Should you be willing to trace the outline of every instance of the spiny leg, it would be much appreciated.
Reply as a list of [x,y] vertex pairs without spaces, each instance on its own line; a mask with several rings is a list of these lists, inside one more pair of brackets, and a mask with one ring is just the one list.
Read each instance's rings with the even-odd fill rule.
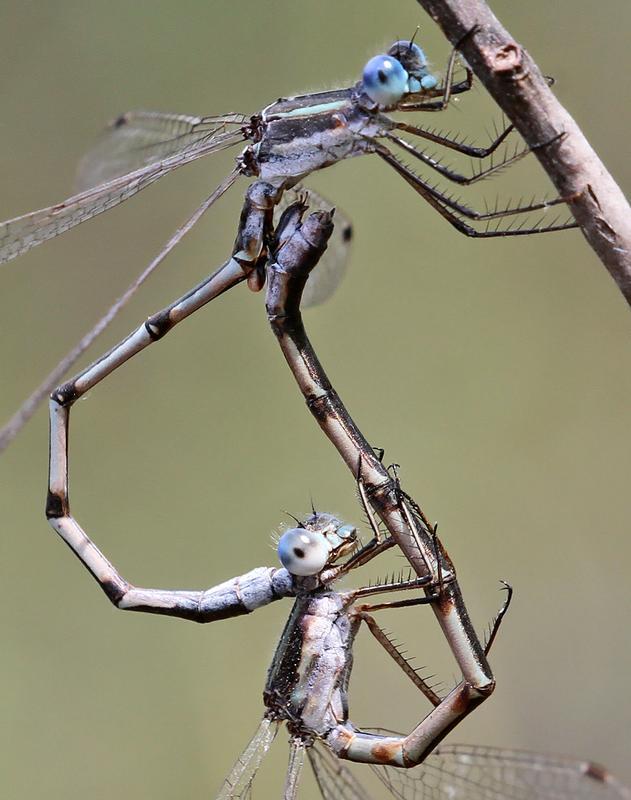
[[[367,628],[373,636],[399,666],[415,685],[424,695],[435,708],[441,704],[441,698],[427,681],[421,677],[399,649],[396,644],[378,624],[372,615],[367,612],[371,610],[380,610],[387,607],[384,603],[373,606],[364,606],[357,616],[366,624]],[[414,598],[421,601],[426,598]]]
[[[378,624],[370,612],[423,604],[434,601],[427,597],[372,604],[361,604],[354,607],[351,613],[352,619],[357,622],[364,622],[374,637],[435,708],[408,736],[383,737],[365,732],[349,738],[338,737],[339,731],[331,736],[329,743],[339,757],[377,764],[392,764],[397,766],[412,767],[421,762],[446,734],[460,720],[462,711],[458,704],[459,694],[462,690],[462,683],[442,699],[412,665],[394,641]],[[512,588],[502,581],[508,595],[493,623],[484,654],[488,654],[512,598]],[[440,593],[434,600],[440,602]],[[472,709],[466,707],[464,715]]]
[[484,651],[487,656],[494,642],[504,617],[510,606],[513,596],[513,589],[511,585],[504,581],[500,581],[502,584],[504,589],[507,593],[505,600],[495,617],[491,625],[487,640],[484,649]]
[[[361,762],[410,768],[422,762],[451,729],[457,725],[484,697],[479,698],[477,703],[467,690],[466,680],[462,682],[442,699],[411,664],[394,640],[381,628],[369,612],[415,605],[441,602],[441,593],[434,599],[423,597],[384,603],[358,605],[350,612],[354,624],[365,623],[374,637],[435,708],[407,736],[399,735],[385,736],[378,734],[358,731],[353,725],[348,723],[333,730],[327,737],[327,743],[338,757]],[[499,626],[499,621],[508,607],[510,595],[495,621],[487,652]]]
[[[571,229],[579,226],[569,221],[557,225],[557,220],[548,225],[538,224],[526,228],[525,223],[516,228],[499,229],[479,231],[460,220],[457,214],[479,221],[498,219],[548,208],[561,203],[565,203],[574,198],[556,198],[552,200],[482,213],[473,210],[438,191],[406,167],[386,148],[377,147],[376,152],[387,161],[451,224],[460,232],[470,237],[487,238],[502,236],[525,235]],[[432,90],[425,93],[443,97],[439,101],[426,103],[422,101],[398,104],[397,111],[442,111],[448,104],[451,94],[472,88],[473,71],[465,64],[466,78],[462,85],[453,83],[456,56],[466,39],[475,34],[480,28],[475,24],[456,44],[450,55],[444,87]],[[516,152],[500,164],[494,165],[471,176],[462,175],[444,166],[434,158],[418,150],[411,144],[392,133],[385,136],[446,178],[462,185],[468,185],[507,167],[524,157],[532,148]],[[506,138],[515,127],[511,123],[485,148],[471,146],[436,132],[405,123],[396,123],[394,127],[475,158],[484,158],[492,153]]]
[[548,225],[537,225],[533,227],[520,227],[514,228],[477,230],[463,221],[458,214],[474,221],[484,221],[501,220],[508,217],[540,210],[546,210],[554,206],[567,203],[569,198],[553,198],[552,200],[516,207],[500,209],[488,212],[477,212],[445,195],[417,175],[400,161],[391,151],[382,146],[378,146],[376,153],[400,174],[406,182],[458,231],[469,237],[476,238],[487,238],[526,235],[571,229],[578,227],[576,222],[567,222],[556,224],[556,221]]
[[420,588],[427,588],[431,593],[425,596],[379,604],[363,605],[357,607],[359,611],[368,610],[375,610],[379,608],[404,607],[411,605],[418,605],[429,604],[440,599],[439,595],[435,593],[431,576],[417,577],[411,573],[405,578],[401,575],[388,579],[380,580],[379,582],[342,593],[347,602],[355,603],[358,599],[375,595],[394,592],[408,591]]
[[[450,209],[474,221],[487,221],[547,209],[556,205],[565,204],[573,198],[559,197],[548,200],[530,203],[522,206],[508,207],[491,211],[479,212],[463,204],[438,190],[428,182],[417,175],[405,165],[387,148],[380,146],[376,152],[400,174],[420,194],[434,206],[432,200],[444,206],[443,211]],[[526,155],[528,151],[522,151],[519,157]],[[551,141],[556,141],[558,137]]]
[[[437,159],[417,149],[408,141],[388,131],[385,137],[403,149],[409,154],[437,172],[446,179],[458,184],[468,186],[501,172],[519,161],[529,154],[556,142],[562,138],[563,133],[542,144],[515,150],[512,156],[505,156],[500,162],[492,163],[486,168],[480,170],[470,175],[465,175],[445,166]],[[452,140],[442,139],[442,144],[449,142],[449,146],[462,153],[482,159],[493,153],[515,126],[510,125],[486,148],[475,148],[460,144]],[[423,129],[407,126],[403,128],[407,130],[413,129],[418,135],[423,133]],[[526,209],[522,208],[512,213],[522,213],[534,210],[532,206]]]
[[490,155],[505,141],[508,136],[514,129],[514,125],[510,124],[505,127],[487,147],[482,147],[470,145],[440,133],[403,122],[396,121],[396,129],[404,131],[410,134],[427,140],[472,158],[483,159]]
[[[429,700],[435,706],[440,705],[441,699],[425,681],[421,678],[385,631],[378,625],[371,612],[389,609],[427,605],[439,600],[441,595],[435,593],[424,596],[418,596],[401,600],[376,603],[354,605],[350,613],[352,621],[365,622],[371,633]],[[364,587],[344,594],[350,602],[355,603],[357,599],[373,595],[401,591],[407,591],[429,585],[429,579],[406,579],[400,578],[387,583],[380,583]]]
[[[438,523],[432,525],[416,501],[402,489],[399,476],[399,464],[392,464],[388,469],[396,483],[396,491],[399,497],[400,504],[410,529],[415,530],[420,522],[424,528],[431,531],[432,539],[434,545],[435,565],[435,576],[432,588],[434,594],[426,594],[426,598],[413,598],[377,604],[363,605],[358,610],[364,612],[396,608],[410,607],[415,605],[422,604],[426,599],[430,602],[440,601],[445,589],[445,582],[442,569],[443,560],[447,556],[437,535]],[[373,619],[368,625],[375,636],[377,624]],[[419,686],[422,691],[429,690],[428,685]],[[456,576],[450,576],[450,582]],[[388,640],[390,645],[393,643]]]
[[[404,655],[390,637],[378,624],[372,615],[372,612],[420,605],[439,599],[439,594],[432,597],[418,597],[401,600],[370,604],[362,604],[355,607],[352,612],[354,617],[359,619],[366,624],[371,633],[429,700],[435,706],[440,705],[441,699],[411,665]],[[510,605],[513,595],[512,587],[502,580],[503,587],[508,593],[506,599],[493,621],[484,650],[487,656],[497,635],[501,623]],[[402,585],[396,588],[410,588]]]
[[464,679],[443,698],[414,670],[395,645],[368,614],[364,620],[375,637],[434,707],[408,735],[384,736],[359,731],[350,722],[336,728],[327,735],[327,743],[338,757],[363,763],[386,764],[409,768],[421,763],[453,728],[489,695],[477,691]]
[[488,167],[470,175],[464,175],[444,165],[438,160],[422,151],[418,150],[406,140],[391,133],[387,133],[386,138],[403,149],[409,154],[416,158],[446,179],[459,185],[468,186],[485,179],[506,169],[521,160],[531,152],[531,148],[526,147],[516,152],[511,156],[503,158],[500,162],[492,163]]

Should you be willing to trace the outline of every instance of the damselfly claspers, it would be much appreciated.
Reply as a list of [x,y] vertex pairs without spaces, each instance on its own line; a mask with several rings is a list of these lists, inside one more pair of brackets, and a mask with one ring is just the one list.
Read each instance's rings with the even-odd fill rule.
[[[279,99],[251,117],[233,113],[217,116],[196,117],[154,112],[129,112],[116,119],[104,139],[82,162],[79,181],[89,188],[59,204],[0,223],[0,263],[9,260],[128,199],[178,167],[246,141],[250,142],[238,157],[235,168],[174,235],[147,268],[30,397],[0,433],[0,449],[7,445],[38,405],[144,281],[206,211],[240,176],[254,179],[246,194],[232,257],[205,281],[142,324],[134,341],[134,353],[166,334],[174,325],[243,279],[255,291],[264,284],[267,252],[273,228],[274,211],[285,194],[311,173],[357,155],[376,154],[392,167],[459,232],[472,237],[501,237],[575,228],[573,221],[538,222],[533,226],[475,228],[471,223],[479,222],[491,224],[566,202],[563,198],[478,212],[434,187],[407,167],[387,145],[396,146],[446,179],[461,185],[469,185],[511,165],[529,152],[526,148],[468,176],[459,174],[397,134],[397,130],[480,160],[492,155],[514,128],[510,124],[486,147],[476,147],[425,128],[391,118],[393,112],[439,112],[447,107],[452,95],[470,90],[473,76],[466,66],[464,80],[454,82],[457,49],[451,53],[442,87],[430,71],[424,51],[414,42],[400,39],[384,54],[370,58],[358,83],[350,88]],[[335,288],[346,248],[340,247],[328,286],[310,287],[312,302],[322,301]],[[343,244],[351,237],[350,225],[337,226]],[[118,356],[125,360],[131,356],[119,350]]]

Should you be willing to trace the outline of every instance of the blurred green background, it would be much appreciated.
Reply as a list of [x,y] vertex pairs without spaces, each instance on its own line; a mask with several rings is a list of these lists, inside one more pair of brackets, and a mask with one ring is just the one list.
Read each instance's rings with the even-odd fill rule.
[[[440,524],[474,619],[481,631],[499,604],[498,578],[514,583],[516,600],[492,655],[498,690],[450,739],[569,753],[602,761],[631,783],[628,678],[631,669],[629,512],[631,356],[629,308],[578,232],[508,241],[469,241],[454,232],[378,159],[358,159],[316,176],[312,184],[353,217],[357,235],[347,277],[333,300],[305,316],[309,331],[331,377],[368,437],[403,467],[404,484]],[[211,797],[258,721],[266,668],[290,604],[278,604],[249,617],[204,628],[172,619],[117,613],[44,522],[47,420],[43,409],[0,461],[2,504],[1,574],[2,616],[0,791],[5,798]],[[71,446],[73,512],[126,577],[139,585],[202,588],[275,559],[269,535],[284,518],[283,509],[302,515],[312,495],[317,505],[359,523],[353,481],[306,411],[266,324],[262,298],[241,287],[198,314],[95,390],[74,409]],[[0,30],[0,219],[60,200],[72,192],[74,165],[108,119],[131,107],[196,113],[253,112],[280,95],[354,83],[368,57],[421,25],[420,39],[440,70],[449,46],[414,2],[167,2],[3,1]],[[2,406],[5,418],[230,168],[231,153],[178,173],[124,206],[3,268]],[[556,90],[623,187],[631,181],[628,153],[631,6],[627,0],[534,2],[495,1],[492,6],[512,33],[557,80]],[[94,357],[145,317],[198,281],[230,252],[245,182],[234,188],[181,246],[90,355]],[[424,703],[365,635],[359,643],[351,700],[354,721],[407,730],[427,711]],[[430,611],[415,610],[382,619],[429,668],[450,684],[456,672]],[[480,88],[437,123],[483,141],[498,113]],[[551,191],[533,158],[502,178],[466,195],[473,201]],[[279,742],[256,797],[277,797],[286,752]],[[316,796],[307,780],[302,797]]]

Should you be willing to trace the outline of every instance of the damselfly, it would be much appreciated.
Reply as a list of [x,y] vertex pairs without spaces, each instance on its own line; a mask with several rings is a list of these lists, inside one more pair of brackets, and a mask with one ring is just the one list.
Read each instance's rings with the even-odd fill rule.
[[[467,66],[463,80],[454,81],[458,50],[453,49],[442,86],[430,71],[424,51],[412,41],[399,40],[384,54],[370,58],[358,83],[349,88],[279,99],[251,117],[236,113],[199,117],[140,111],[124,114],[113,122],[107,135],[82,162],[79,181],[87,188],[64,202],[0,223],[0,262],[7,261],[128,199],[175,169],[205,156],[248,141],[233,170],[174,235],[160,253],[99,322],[48,377],[0,433],[0,449],[12,439],[37,406],[154,269],[219,197],[241,176],[255,179],[247,191],[232,257],[209,278],[142,325],[148,338],[139,349],[165,335],[174,325],[234,285],[246,280],[251,290],[261,290],[265,280],[267,245],[272,233],[274,212],[285,194],[313,172],[354,156],[375,154],[395,169],[445,220],[466,236],[488,238],[547,232],[576,227],[572,221],[539,221],[533,226],[494,225],[530,212],[542,211],[566,201],[562,198],[478,212],[432,185],[403,163],[391,148],[396,147],[446,179],[460,185],[470,185],[512,165],[530,152],[525,148],[467,176],[457,172],[400,136],[399,131],[479,160],[491,156],[514,129],[510,124],[486,147],[473,146],[426,128],[391,118],[393,112],[439,112],[447,107],[452,95],[470,90],[473,75]],[[340,277],[345,247],[340,247],[327,285],[311,288],[311,300],[318,303],[330,295]],[[351,238],[350,224],[339,228],[342,244]],[[553,140],[540,146],[554,146]],[[487,227],[475,228],[479,221]]]
[[[375,611],[422,604],[442,603],[445,586],[432,584],[430,579],[407,576],[349,591],[336,592],[331,584],[393,543],[389,539],[375,540],[358,550],[357,530],[329,514],[314,511],[305,521],[283,532],[277,547],[283,568],[258,568],[205,591],[143,589],[129,584],[82,531],[63,528],[59,531],[117,608],[177,617],[206,623],[246,614],[285,596],[296,599],[272,661],[264,690],[265,713],[260,726],[227,777],[217,797],[221,800],[251,798],[254,777],[282,722],[290,733],[290,755],[283,796],[285,800],[296,799],[304,757],[307,753],[324,800],[365,800],[370,796],[342,760],[368,763],[396,799],[403,800],[571,800],[630,798],[631,793],[601,767],[592,763],[534,753],[476,746],[435,745],[445,733],[440,717],[449,712],[450,699],[460,697],[459,685],[443,698],[423,679],[372,616]],[[349,719],[348,689],[353,663],[353,642],[363,623],[434,708],[407,736],[379,730],[360,730]],[[370,605],[359,602],[370,595],[424,589],[425,595]],[[496,617],[485,650],[487,654],[512,595]],[[354,554],[338,567],[335,562],[350,552]],[[371,521],[369,505],[364,508]]]

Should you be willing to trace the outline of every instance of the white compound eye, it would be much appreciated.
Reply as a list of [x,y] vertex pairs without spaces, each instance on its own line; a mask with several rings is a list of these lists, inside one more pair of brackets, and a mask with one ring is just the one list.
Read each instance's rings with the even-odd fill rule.
[[323,535],[303,528],[294,528],[286,531],[280,538],[277,549],[280,561],[291,574],[298,576],[308,576],[318,574],[325,566],[330,554],[330,547]]
[[368,61],[363,72],[363,88],[366,94],[376,103],[381,106],[390,106],[398,102],[408,90],[408,74],[400,62],[390,55],[377,55]]

